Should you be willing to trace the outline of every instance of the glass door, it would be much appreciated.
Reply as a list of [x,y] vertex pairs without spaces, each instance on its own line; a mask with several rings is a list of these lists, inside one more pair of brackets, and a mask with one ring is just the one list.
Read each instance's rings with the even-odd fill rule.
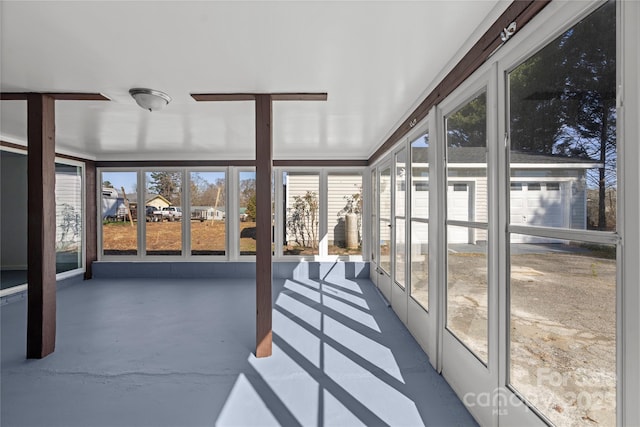
[[[495,259],[495,244],[489,231],[489,223],[496,220],[492,207],[494,178],[490,150],[495,150],[495,132],[489,123],[495,123],[488,115],[494,115],[487,107],[495,82],[495,66],[474,82],[459,90],[458,94],[443,103],[441,121],[444,128],[443,143],[440,148],[444,153],[444,165],[440,189],[445,207],[440,225],[445,231],[440,250],[444,255],[441,264],[444,277],[440,284],[444,292],[442,324],[442,373],[459,395],[469,399],[464,403],[471,406],[481,403],[474,400],[480,396],[493,397],[498,388],[497,351],[497,336],[498,304],[494,302],[497,295],[497,270],[490,261]],[[490,406],[469,408],[482,425],[497,425],[497,415]]]
[[407,268],[407,230],[406,201],[408,172],[407,165],[407,149],[403,146],[394,155],[394,181],[393,185],[394,191],[392,195],[393,209],[392,239],[393,243],[392,254],[393,265],[392,266],[393,278],[392,295],[391,302],[394,310],[403,322],[407,324],[407,276],[406,272]]
[[[429,200],[437,195],[429,189],[435,184],[431,179],[434,170],[430,168],[431,149],[429,128],[435,128],[435,114],[431,113],[426,121],[418,125],[413,133],[409,135],[408,142],[409,165],[407,183],[408,200],[407,211],[408,232],[407,239],[407,291],[409,295],[407,302],[407,327],[428,355],[433,366],[437,369],[437,330],[438,312],[437,267],[430,271],[430,264],[435,264],[437,249],[437,228],[430,232],[431,224],[430,219],[437,215],[430,214],[438,207],[438,202]],[[435,248],[430,258],[429,247]]]
[[488,364],[488,288],[487,237],[487,163],[486,130],[486,91],[483,90],[459,109],[446,117],[447,164],[446,211],[446,238],[447,286],[446,329],[484,365]]
[[377,168],[378,194],[378,235],[379,239],[378,246],[378,286],[381,291],[388,301],[391,301],[391,288],[392,246],[391,242],[392,214],[392,186],[391,165],[388,161]]
[[616,413],[618,382],[616,352],[616,295],[620,246],[617,221],[618,180],[617,167],[618,152],[616,98],[616,3],[610,0],[599,7],[522,61],[509,62],[504,71],[507,99],[507,118],[505,126],[509,136],[506,183],[508,202],[506,247],[507,299],[504,381],[506,406],[501,412],[501,425],[621,425]]

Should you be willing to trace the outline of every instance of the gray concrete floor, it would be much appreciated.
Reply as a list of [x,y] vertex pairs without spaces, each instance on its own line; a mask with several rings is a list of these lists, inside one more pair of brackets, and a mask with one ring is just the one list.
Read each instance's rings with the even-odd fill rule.
[[263,359],[254,359],[255,281],[242,279],[184,279],[178,280],[122,279],[96,279],[59,290],[57,322],[58,337],[55,353],[41,360],[25,360],[26,302],[21,301],[2,306],[1,426],[123,426],[330,425],[334,426],[373,425],[411,426],[426,425],[476,425],[473,419],[445,381],[431,367],[424,353],[368,280],[275,280],[274,285],[274,356]]

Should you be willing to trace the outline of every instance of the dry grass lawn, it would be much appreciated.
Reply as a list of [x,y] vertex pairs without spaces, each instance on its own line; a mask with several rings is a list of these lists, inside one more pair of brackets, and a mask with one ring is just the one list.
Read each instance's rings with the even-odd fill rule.
[[[225,251],[226,234],[225,221],[191,221],[191,239],[192,251],[200,253],[219,253]],[[146,250],[150,252],[177,252],[181,251],[182,231],[182,222],[177,222],[145,222],[146,232]],[[137,223],[132,227],[128,221],[103,224],[103,248],[106,254],[130,254],[136,252],[137,244]],[[240,249],[243,253],[255,252],[255,241],[252,231],[255,227],[255,222],[240,222],[240,228],[241,232]]]
[[[191,246],[192,254],[207,255],[217,255],[224,254],[226,233],[225,221],[191,221]],[[180,254],[182,237],[182,222],[146,222],[146,249],[147,253],[166,254]],[[136,254],[137,242],[136,222],[132,227],[130,222],[114,222],[103,224],[103,246],[105,254],[114,255],[121,254]],[[241,254],[255,254],[256,247],[255,234],[255,222],[240,222],[240,248]],[[309,256],[318,254],[318,248],[288,246],[284,248],[284,255],[292,255]],[[349,249],[331,245],[328,250],[331,255],[361,255],[361,248]]]

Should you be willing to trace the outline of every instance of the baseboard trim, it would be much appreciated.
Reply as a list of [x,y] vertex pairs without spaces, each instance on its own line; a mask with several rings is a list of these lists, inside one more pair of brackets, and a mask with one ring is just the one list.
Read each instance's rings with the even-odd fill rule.
[[[109,261],[97,261],[92,264],[93,278],[244,278],[255,279],[255,263],[249,262],[208,262],[131,262]],[[273,279],[292,278],[299,278],[324,279],[335,277],[350,279],[369,279],[369,262],[355,261],[313,262],[273,262]]]

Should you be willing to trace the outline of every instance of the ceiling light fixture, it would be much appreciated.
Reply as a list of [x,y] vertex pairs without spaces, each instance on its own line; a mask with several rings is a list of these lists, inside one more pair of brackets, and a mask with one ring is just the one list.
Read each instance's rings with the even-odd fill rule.
[[129,92],[139,106],[145,110],[154,111],[160,110],[166,106],[171,101],[171,97],[165,93],[160,91],[144,88],[133,88],[129,90]]

